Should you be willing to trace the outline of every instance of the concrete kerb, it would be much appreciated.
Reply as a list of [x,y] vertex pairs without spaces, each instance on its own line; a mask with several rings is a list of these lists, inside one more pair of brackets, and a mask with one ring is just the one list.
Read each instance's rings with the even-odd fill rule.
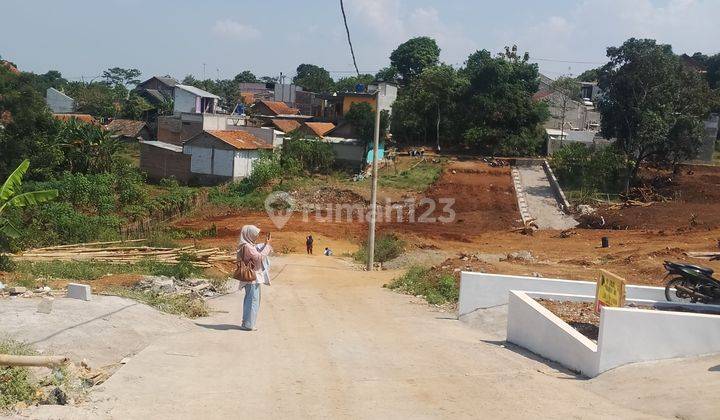
[[511,173],[516,194],[516,197],[522,221],[526,226],[532,219],[529,209],[525,193],[520,176],[519,170],[516,168],[512,168]]
[[551,187],[562,210],[566,213],[570,213],[571,207],[564,193],[547,160],[543,160],[542,165],[548,179]]
[[[513,290],[509,294],[507,341],[513,343],[589,377],[594,377],[603,372],[628,363],[681,357],[698,356],[720,352],[720,316],[707,314],[650,310],[630,308],[603,308],[600,317],[600,332],[597,344],[588,339],[537,302],[536,298],[565,301],[570,300],[592,301],[594,297],[588,296],[517,291]],[[720,309],[717,305],[677,305],[666,302],[655,302],[644,300],[633,300],[633,303],[654,306],[673,306],[699,309],[711,307],[716,310]]]

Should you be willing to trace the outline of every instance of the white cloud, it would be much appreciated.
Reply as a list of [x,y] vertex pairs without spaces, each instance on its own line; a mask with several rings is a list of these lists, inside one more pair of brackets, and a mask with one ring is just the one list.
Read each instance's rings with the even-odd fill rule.
[[251,25],[246,25],[230,19],[217,20],[212,29],[213,33],[219,37],[231,39],[257,39],[260,35],[260,31]]
[[433,7],[420,7],[408,10],[405,4],[400,0],[350,0],[347,8],[362,24],[371,28],[376,42],[383,51],[383,57],[376,58],[382,62],[386,62],[391,51],[401,43],[415,36],[429,36],[436,39],[441,49],[441,59],[450,63],[462,62],[475,48],[471,39],[459,28],[447,24],[442,20],[439,10]]

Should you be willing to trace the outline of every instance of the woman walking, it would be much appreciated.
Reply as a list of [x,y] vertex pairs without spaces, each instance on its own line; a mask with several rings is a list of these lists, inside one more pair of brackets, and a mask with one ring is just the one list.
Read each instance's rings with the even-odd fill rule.
[[243,317],[241,329],[249,331],[255,330],[255,325],[259,309],[260,299],[260,288],[261,284],[270,284],[268,272],[269,264],[267,257],[272,251],[270,233],[267,233],[265,244],[255,244],[260,233],[260,229],[253,225],[244,225],[241,230],[238,248],[237,257],[238,262],[241,261],[251,266],[255,272],[257,278],[253,281],[240,283],[245,290],[245,294],[243,306]]

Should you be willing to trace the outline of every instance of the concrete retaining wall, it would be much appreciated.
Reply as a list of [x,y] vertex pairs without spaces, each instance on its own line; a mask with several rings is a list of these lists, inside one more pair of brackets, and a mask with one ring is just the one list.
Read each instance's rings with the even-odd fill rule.
[[595,376],[597,368],[597,345],[538,303],[531,297],[522,292],[512,291],[509,295],[509,302],[507,324],[507,341],[520,346],[548,359],[588,376]]
[[[628,363],[720,353],[720,315],[623,308],[602,308],[600,319],[598,343],[594,343],[537,302],[536,298],[564,301],[592,301],[595,297],[517,291],[513,290],[509,294],[507,340],[539,355],[589,377],[594,377],[603,372]],[[701,309],[719,309],[714,305],[676,305],[666,302],[638,301],[634,302],[655,306],[672,306]]]
[[704,314],[623,308],[602,308],[598,344],[599,351],[598,372],[602,372],[627,363],[681,357],[695,356],[720,352],[720,316]]
[[[482,308],[486,308],[508,304],[508,295],[510,290],[519,290],[587,296],[595,296],[596,281],[577,281],[519,276],[466,272],[462,272],[458,308],[458,315],[461,316]],[[629,285],[626,289],[627,298],[654,301],[665,301],[664,288],[658,287]]]

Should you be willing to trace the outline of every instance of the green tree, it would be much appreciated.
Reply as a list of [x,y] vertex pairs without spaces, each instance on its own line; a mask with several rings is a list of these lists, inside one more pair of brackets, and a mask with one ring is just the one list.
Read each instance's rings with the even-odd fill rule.
[[373,75],[367,74],[362,74],[358,76],[352,76],[340,78],[335,85],[335,92],[355,92],[357,84],[362,84],[366,86],[373,83],[375,79]]
[[52,200],[58,196],[57,190],[45,190],[21,193],[20,189],[23,177],[27,171],[30,164],[29,160],[24,160],[8,177],[0,189],[0,234],[10,238],[15,238],[20,235],[20,231],[11,222],[8,218],[4,217],[4,213],[11,208],[18,208],[31,206]]
[[390,66],[380,69],[375,76],[375,80],[394,83],[397,82],[399,76],[397,68],[393,67],[394,66]]
[[[120,102],[125,99],[126,93],[122,92],[123,88],[127,93],[127,89],[121,85],[117,85],[114,87],[104,83],[94,82],[89,83],[77,82],[70,82],[67,86],[66,93],[75,100],[76,108],[78,112],[85,113],[98,117],[115,117],[119,114]],[[118,93],[122,96],[117,98]]]
[[449,112],[452,105],[452,99],[456,96],[458,89],[464,86],[464,82],[459,79],[456,71],[450,66],[445,64],[437,66],[425,68],[416,81],[425,94],[424,95],[427,99],[426,105],[434,109],[435,119],[436,149],[440,151],[441,125],[442,111]]
[[319,93],[332,91],[334,87],[334,82],[327,70],[322,67],[311,64],[300,64],[296,70],[296,75],[293,79],[293,84],[303,87],[305,90]]
[[465,68],[460,70],[460,74],[467,79],[467,87],[462,90],[458,98],[457,115],[458,129],[467,145],[485,153],[496,154],[517,155],[536,154],[541,141],[540,124],[549,117],[546,103],[532,101],[532,95],[537,91],[539,83],[538,65],[530,63],[527,52],[521,58],[514,47],[493,58],[487,50],[477,51],[469,56]]
[[0,128],[0,179],[4,179],[26,158],[31,156],[39,162],[28,175],[33,179],[47,179],[60,170],[64,158],[61,148],[54,141],[58,125],[50,113],[42,96],[33,86],[33,74],[23,73],[17,76],[0,65],[0,124],[4,128]]
[[434,39],[427,37],[415,37],[399,45],[390,55],[391,67],[396,68],[403,83],[407,85],[416,77],[420,75],[425,68],[433,66],[437,64],[439,59],[440,49]]
[[126,87],[130,85],[134,86],[140,83],[139,77],[141,76],[141,72],[137,69],[132,68],[130,69],[126,69],[118,67],[114,67],[104,71],[102,76],[104,80],[108,85],[113,86],[121,85]]
[[142,119],[145,113],[155,108],[146,100],[135,92],[131,92],[128,98],[123,105],[123,117],[131,119]]
[[[374,138],[375,116],[375,112],[369,103],[362,102],[351,104],[350,108],[345,115],[345,120],[352,125],[359,139],[366,142],[372,142]],[[389,123],[389,113],[381,110],[380,131],[381,140],[387,131]]]
[[233,78],[234,83],[255,83],[260,81],[257,78],[252,72],[248,70],[244,70]]
[[674,54],[670,45],[658,44],[655,40],[630,38],[622,46],[607,48],[607,55],[610,60],[603,68],[599,83],[605,94],[599,105],[601,116],[602,134],[607,138],[617,138],[616,145],[624,154],[628,165],[628,170],[625,184],[626,190],[636,178],[642,164],[650,160],[662,163],[671,163],[695,156],[701,143],[701,126],[709,107],[709,91],[707,83],[697,72],[684,66],[678,56]]
[[597,82],[599,78],[600,74],[602,70],[602,67],[597,67],[599,68],[595,68],[587,70],[580,74],[577,78],[578,81],[585,82]]

